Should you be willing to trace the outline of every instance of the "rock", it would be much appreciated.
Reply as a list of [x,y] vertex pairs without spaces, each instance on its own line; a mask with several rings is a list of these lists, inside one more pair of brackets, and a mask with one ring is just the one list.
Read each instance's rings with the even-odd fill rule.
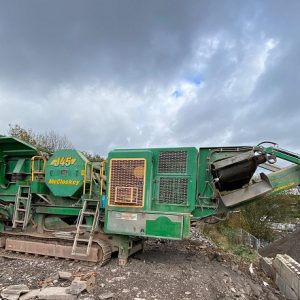
[[249,267],[249,271],[251,275],[255,275],[254,274],[253,264],[251,263]]
[[192,293],[190,291],[186,291],[185,294],[186,295],[190,295]]
[[42,289],[38,295],[38,299],[51,300],[73,300],[77,299],[77,297],[76,295],[72,295],[67,293],[67,288],[65,287],[48,287],[43,289]]
[[237,272],[239,268],[239,266],[238,265],[234,265],[230,268],[234,271]]
[[60,279],[71,280],[73,276],[72,277],[72,273],[68,272],[60,271],[59,270],[58,275]]
[[273,279],[275,279],[276,272],[274,268],[273,269],[272,260],[273,259],[265,257],[261,257],[259,263],[260,261],[260,266],[262,270],[263,270],[266,275]]
[[96,282],[96,277],[97,276],[93,275],[86,281],[87,288],[86,289],[89,293],[94,289]]
[[103,293],[99,295],[98,294],[98,298],[101,300],[110,299],[114,297],[114,293],[110,292],[105,292],[107,293]]
[[53,281],[57,280],[58,279],[59,279],[58,275],[54,275],[56,276],[51,276],[47,278],[43,281],[42,286],[44,288],[48,286],[53,283]]
[[269,300],[278,300],[278,299],[273,293],[269,292],[268,291],[267,298]]
[[124,280],[126,280],[126,277],[124,276],[118,276],[120,277],[115,277],[110,280],[109,282],[113,282],[117,281],[118,282]]
[[5,299],[11,300],[15,300],[19,299],[19,296],[23,293],[25,293],[29,292],[29,288],[25,285],[23,284],[19,284],[21,285],[13,285],[9,286],[6,288],[1,292],[1,296]]
[[251,281],[249,284],[251,287],[252,291],[255,296],[259,297],[262,293],[263,292],[260,286],[257,285],[252,283]]
[[73,281],[73,282],[76,281],[81,281],[81,277],[79,276],[80,277],[75,277]]
[[37,298],[41,290],[42,289],[33,289],[35,290],[31,290],[27,293],[21,296],[20,296],[19,300],[28,300]]
[[87,283],[86,281],[82,281],[74,280],[71,284],[67,289],[67,293],[69,294],[76,295],[80,294],[81,292],[87,289]]

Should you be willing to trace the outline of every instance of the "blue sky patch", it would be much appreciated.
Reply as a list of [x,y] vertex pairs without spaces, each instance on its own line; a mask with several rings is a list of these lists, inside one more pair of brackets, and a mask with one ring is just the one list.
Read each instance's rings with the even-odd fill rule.
[[176,89],[172,94],[173,97],[177,98],[182,97],[184,93],[183,92],[181,89]]
[[186,76],[185,77],[185,78],[188,82],[193,84],[197,86],[200,86],[203,81],[204,83],[204,80],[202,74],[198,73],[199,74],[190,74]]

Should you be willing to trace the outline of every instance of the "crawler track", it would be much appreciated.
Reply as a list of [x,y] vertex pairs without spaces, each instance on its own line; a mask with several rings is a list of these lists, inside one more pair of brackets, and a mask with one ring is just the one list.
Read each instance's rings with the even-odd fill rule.
[[59,239],[51,239],[23,236],[5,236],[5,242],[4,249],[1,249],[0,256],[10,258],[21,259],[17,254],[23,253],[24,259],[30,259],[25,254],[41,255],[42,256],[68,259],[88,262],[95,263],[99,264],[101,266],[106,264],[110,260],[111,256],[111,247],[109,243],[105,241],[101,240],[95,240],[88,256],[77,256],[71,254],[72,250],[72,241]]

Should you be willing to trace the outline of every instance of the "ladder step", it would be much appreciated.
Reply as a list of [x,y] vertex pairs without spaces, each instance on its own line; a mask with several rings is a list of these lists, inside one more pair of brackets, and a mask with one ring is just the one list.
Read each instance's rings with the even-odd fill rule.
[[87,242],[88,244],[89,240],[90,239],[76,239],[77,243],[78,241],[81,242]]
[[22,209],[18,208],[17,211],[24,212],[26,212],[26,209]]
[[90,216],[95,216],[96,213],[94,212],[87,212],[86,211],[82,212],[83,215]]
[[22,223],[23,225],[24,221],[19,220],[16,220],[13,222],[18,223]]
[[71,253],[73,254],[71,255],[74,255],[79,257],[80,256],[84,257],[88,256],[87,253],[78,253],[75,251]]
[[20,190],[25,190],[29,191],[30,189],[30,187],[24,186],[19,186],[20,188]]
[[82,224],[84,225],[78,225],[79,227],[84,228],[91,228],[92,226],[93,225],[88,225]]
[[92,199],[86,198],[82,200],[85,200],[83,201],[92,202],[100,202],[100,199]]
[[27,197],[21,197],[21,196],[17,198],[20,200],[29,200],[29,196]]

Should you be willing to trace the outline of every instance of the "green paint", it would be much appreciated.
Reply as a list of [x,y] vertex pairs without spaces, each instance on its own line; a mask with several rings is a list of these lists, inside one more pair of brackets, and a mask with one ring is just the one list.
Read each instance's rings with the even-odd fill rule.
[[36,213],[39,214],[46,214],[57,215],[74,216],[78,216],[80,211],[81,207],[76,208],[72,207],[63,207],[39,206],[37,207],[36,208]]
[[147,220],[146,223],[146,235],[148,236],[161,237],[177,239],[181,239],[182,237],[182,224],[178,222],[172,222],[169,218],[165,216],[160,216],[162,217],[159,217],[155,220]]
[[288,189],[290,189],[300,185],[300,165],[293,165],[289,167],[284,169],[277,172],[271,173],[268,176],[269,179],[273,188],[273,193],[278,193]]
[[46,167],[45,180],[46,184],[54,196],[64,197],[68,197],[79,196],[82,192],[83,185],[84,181],[84,175],[85,166],[88,161],[83,155],[82,153],[76,150],[57,150],[46,163]]
[[49,190],[46,185],[45,182],[33,181],[31,185],[31,192],[34,194],[49,194]]

